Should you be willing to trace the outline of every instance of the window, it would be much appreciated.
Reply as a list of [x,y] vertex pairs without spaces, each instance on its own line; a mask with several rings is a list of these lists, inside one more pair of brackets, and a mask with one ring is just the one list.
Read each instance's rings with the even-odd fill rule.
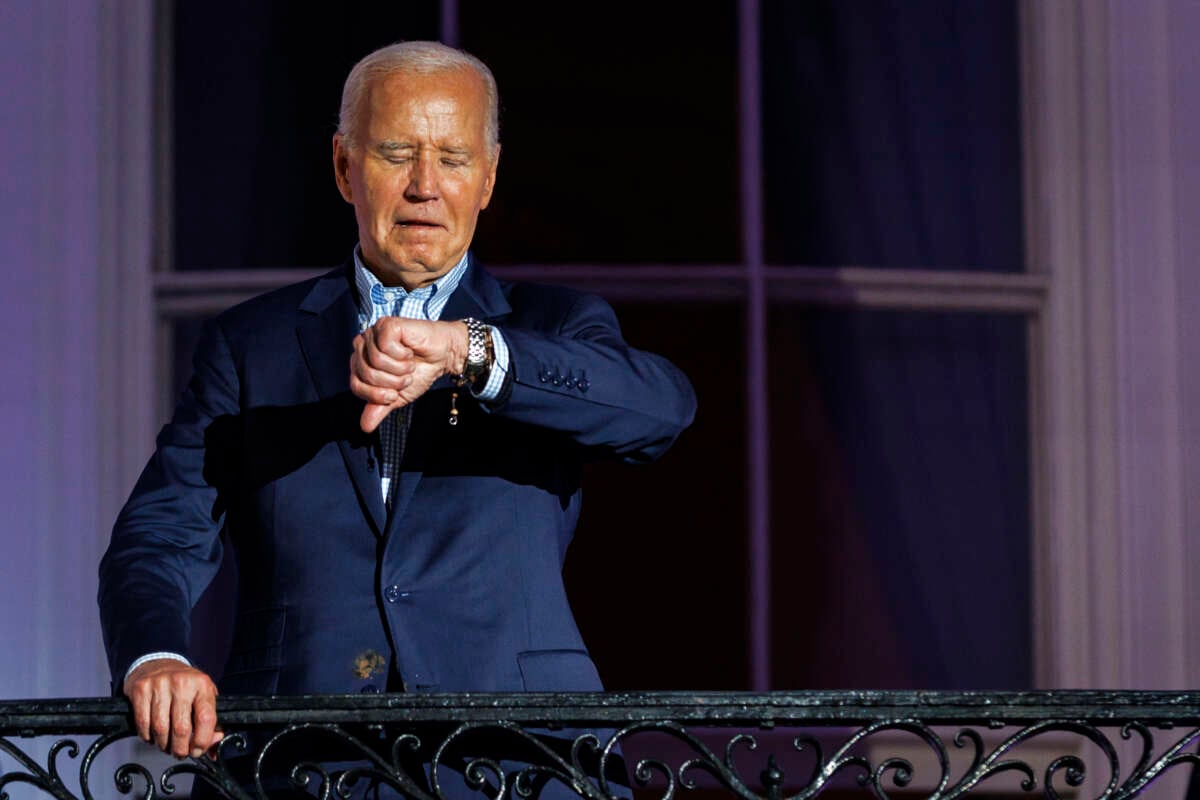
[[371,48],[401,38],[437,38],[462,44],[492,65],[501,88],[503,154],[494,205],[482,216],[475,253],[497,274],[586,287],[613,301],[631,344],[671,356],[693,379],[701,402],[696,424],[661,463],[647,470],[598,464],[588,475],[582,522],[565,571],[581,626],[609,688],[1026,688],[1031,685],[1029,327],[1044,302],[1044,281],[1022,270],[1016,5],[942,1],[914,4],[761,2],[725,1],[703,15],[684,5],[620,2],[586,13],[549,2],[522,3],[519,11],[476,0],[430,2],[327,14],[276,1],[237,15],[219,4],[179,4],[165,40],[173,61],[172,209],[156,294],[163,326],[163,413],[178,390],[199,319],[251,294],[325,270],[350,255],[354,219],[333,186],[327,161],[342,79],[355,60]]

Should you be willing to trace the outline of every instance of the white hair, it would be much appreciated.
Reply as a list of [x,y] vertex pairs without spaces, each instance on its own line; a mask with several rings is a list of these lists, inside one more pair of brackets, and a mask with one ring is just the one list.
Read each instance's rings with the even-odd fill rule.
[[496,81],[489,68],[478,58],[464,51],[433,41],[404,41],[385,46],[366,55],[351,70],[344,84],[339,114],[338,131],[349,147],[355,146],[362,101],[369,86],[378,78],[397,73],[408,73],[425,75],[462,69],[472,69],[483,82],[487,98],[487,112],[485,134],[489,154],[494,152],[499,143],[499,99]]

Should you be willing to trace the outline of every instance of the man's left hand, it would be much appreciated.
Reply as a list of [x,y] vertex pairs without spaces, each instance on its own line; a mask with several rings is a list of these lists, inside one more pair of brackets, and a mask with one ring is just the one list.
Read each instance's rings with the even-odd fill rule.
[[386,316],[354,338],[354,351],[350,363],[350,388],[355,395],[367,402],[360,421],[362,431],[373,432],[392,410],[410,404],[423,395],[438,378],[445,374],[458,374],[464,365],[467,349],[467,327],[460,321],[430,321]]

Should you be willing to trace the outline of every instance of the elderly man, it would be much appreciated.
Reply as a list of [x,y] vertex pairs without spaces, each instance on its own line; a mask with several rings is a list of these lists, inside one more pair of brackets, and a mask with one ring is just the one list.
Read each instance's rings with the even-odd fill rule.
[[188,614],[221,562],[221,528],[236,551],[239,579],[233,647],[219,683],[226,694],[289,694],[403,691],[600,690],[601,684],[569,610],[561,578],[562,561],[579,513],[582,464],[598,457],[646,463],[663,453],[692,419],[695,399],[688,380],[669,361],[625,344],[610,306],[596,297],[557,287],[499,281],[477,265],[469,251],[478,215],[492,199],[499,160],[497,89],[489,69],[474,57],[436,43],[407,42],[374,51],[354,67],[345,84],[332,158],[337,186],[356,214],[360,242],[348,263],[319,278],[274,291],[230,309],[209,323],[194,358],[194,376],[118,520],[100,568],[100,611],[114,682],[131,699],[138,734],[176,756],[200,755],[220,738],[213,680],[189,663]]

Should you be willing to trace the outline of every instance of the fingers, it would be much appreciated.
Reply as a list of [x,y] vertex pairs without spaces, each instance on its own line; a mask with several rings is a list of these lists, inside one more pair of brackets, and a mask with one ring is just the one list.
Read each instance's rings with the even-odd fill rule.
[[131,701],[135,730],[140,739],[146,742],[151,740],[150,731],[151,701],[153,696],[147,691],[139,691],[132,694],[127,681],[125,692]]
[[193,727],[192,720],[194,696],[190,686],[178,686],[179,694],[172,694],[170,701],[170,732],[168,746],[164,748],[160,742],[159,746],[178,758],[184,757],[190,754],[190,746]]
[[185,663],[169,659],[159,659],[140,665],[126,680],[124,689],[131,702],[135,728],[140,738],[177,757],[200,756],[222,737],[217,726],[216,703],[217,689],[209,676]]
[[208,758],[211,760],[216,760],[218,755],[215,747],[224,737],[224,732],[218,723],[215,729],[213,736],[212,742],[207,752]]
[[401,385],[392,387],[381,385],[378,378],[362,377],[365,374],[356,354],[351,360],[350,388],[354,395],[367,402],[387,406],[397,402],[400,398],[400,391],[408,387],[411,381],[409,377],[404,378]]
[[393,317],[385,317],[355,337],[350,362],[350,388],[353,394],[367,403],[359,420],[363,432],[372,433],[392,410],[413,402],[423,395],[437,379],[448,372],[446,354],[451,351],[450,343],[457,328],[466,329],[461,323],[445,323]]
[[148,739],[160,749],[168,752],[171,726],[171,696],[169,691],[164,691],[155,680],[155,684],[151,688],[150,711],[150,731]]
[[355,338],[355,353],[363,363],[363,368],[377,372],[384,376],[402,376],[412,372],[415,355],[412,350],[395,342],[377,328],[373,327],[368,329]]
[[200,691],[192,703],[191,714],[192,732],[189,754],[194,758],[199,758],[214,744],[221,738],[216,733],[217,719],[215,701],[215,693]]
[[372,354],[371,365],[386,371],[393,371],[393,366],[398,363],[419,363],[437,365],[443,361],[455,327],[463,327],[461,323],[433,321],[398,317],[383,317],[362,333],[366,349]]
[[[367,433],[373,432],[401,399],[399,390],[407,387],[411,381],[411,364],[403,364],[380,352],[376,345],[375,329],[371,328],[354,338],[354,350],[350,364],[350,387],[353,394],[367,402],[360,420],[360,428]],[[404,374],[389,373],[382,369],[381,365],[387,365]]]
[[397,401],[400,392],[411,384],[414,366],[410,351],[392,349],[392,353],[385,353],[379,346],[380,335],[372,328],[354,338],[354,350],[350,361],[351,389],[354,394],[370,403],[389,405]]
[[437,324],[430,321],[403,317],[384,317],[377,321],[369,330],[375,335],[377,348],[384,354],[399,360],[417,359],[422,360],[426,359],[432,343],[431,338]]

